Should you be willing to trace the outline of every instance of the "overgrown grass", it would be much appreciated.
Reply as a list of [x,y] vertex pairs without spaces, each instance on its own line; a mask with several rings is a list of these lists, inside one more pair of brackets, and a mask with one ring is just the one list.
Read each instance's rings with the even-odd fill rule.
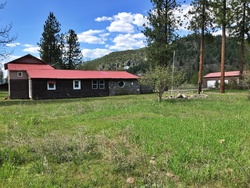
[[0,187],[149,187],[249,187],[250,181],[250,102],[247,98],[247,92],[233,92],[222,94],[209,92],[207,98],[183,100],[165,100],[161,103],[158,103],[155,95],[142,95],[96,98],[36,101],[22,100],[0,100]]

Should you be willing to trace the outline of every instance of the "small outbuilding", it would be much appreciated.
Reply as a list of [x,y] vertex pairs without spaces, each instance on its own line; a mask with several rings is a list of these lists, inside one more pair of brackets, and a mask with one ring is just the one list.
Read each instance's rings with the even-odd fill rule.
[[[216,82],[220,83],[221,76],[221,72],[213,72],[208,74],[203,77],[203,88],[215,88],[215,86]],[[240,71],[228,71],[230,72],[225,72],[225,83],[230,84],[228,83],[234,82],[239,83],[240,73]]]
[[47,99],[70,98],[93,97],[118,95],[135,94],[140,94],[140,86],[138,82],[139,77],[124,71],[95,71],[73,70],[58,70],[47,64],[41,60],[29,54],[20,58],[5,64],[5,69],[8,70],[8,81],[9,85],[8,90],[10,99]]

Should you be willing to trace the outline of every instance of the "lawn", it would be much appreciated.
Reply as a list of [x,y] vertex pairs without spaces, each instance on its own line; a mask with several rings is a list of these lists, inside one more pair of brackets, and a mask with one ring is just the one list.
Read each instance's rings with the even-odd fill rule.
[[139,187],[143,188],[152,187],[249,187],[250,183],[250,101],[247,97],[248,92],[229,92],[225,94],[206,92],[207,98],[164,100],[159,104],[155,95],[138,95],[95,98],[31,101],[33,100],[3,100],[7,93],[0,93],[0,187],[33,187]]

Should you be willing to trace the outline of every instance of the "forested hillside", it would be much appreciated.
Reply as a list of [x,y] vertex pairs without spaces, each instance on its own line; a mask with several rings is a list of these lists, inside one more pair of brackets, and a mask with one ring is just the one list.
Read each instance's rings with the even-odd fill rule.
[[129,50],[117,52],[113,52],[100,58],[90,61],[88,61],[80,65],[79,64],[79,69],[90,70],[124,70],[124,69],[138,66],[144,62],[146,62],[146,49],[144,48],[140,48],[142,49],[134,50]]
[[[92,70],[122,70],[126,69],[130,72],[136,74],[145,71],[149,66],[147,61],[146,52],[146,48],[135,50],[130,50],[118,52],[114,52],[107,55],[101,58],[86,62],[78,66],[79,69]],[[194,80],[197,75],[199,62],[199,37],[193,34],[179,39],[175,45],[175,66],[181,68],[185,70],[186,74],[187,81]],[[220,71],[221,36],[217,36],[215,37],[210,35],[205,37],[205,43],[204,68],[204,74],[216,71]],[[225,67],[226,71],[237,70],[239,69],[239,57],[240,49],[239,45],[234,38],[227,38],[226,49],[226,62]],[[169,64],[173,64],[170,61]]]

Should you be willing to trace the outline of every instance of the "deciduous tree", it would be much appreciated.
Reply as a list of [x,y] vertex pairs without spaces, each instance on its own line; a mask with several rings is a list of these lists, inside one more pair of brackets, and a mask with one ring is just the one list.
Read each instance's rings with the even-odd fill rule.
[[176,86],[180,85],[184,78],[184,73],[181,71],[177,71],[176,69],[173,73],[173,69],[169,66],[160,66],[158,65],[153,68],[151,68],[144,74],[143,75],[140,80],[140,83],[149,87],[154,88],[158,95],[158,101],[161,102],[163,93],[169,89],[172,85],[175,86]]
[[[11,54],[11,52],[7,52],[6,49],[6,45],[14,41],[18,37],[14,36],[10,36],[10,32],[12,28],[12,24],[8,24],[10,25],[0,26],[0,57],[1,59],[5,59],[7,57]],[[0,3],[0,9],[4,9],[4,8],[6,5],[6,3]]]

